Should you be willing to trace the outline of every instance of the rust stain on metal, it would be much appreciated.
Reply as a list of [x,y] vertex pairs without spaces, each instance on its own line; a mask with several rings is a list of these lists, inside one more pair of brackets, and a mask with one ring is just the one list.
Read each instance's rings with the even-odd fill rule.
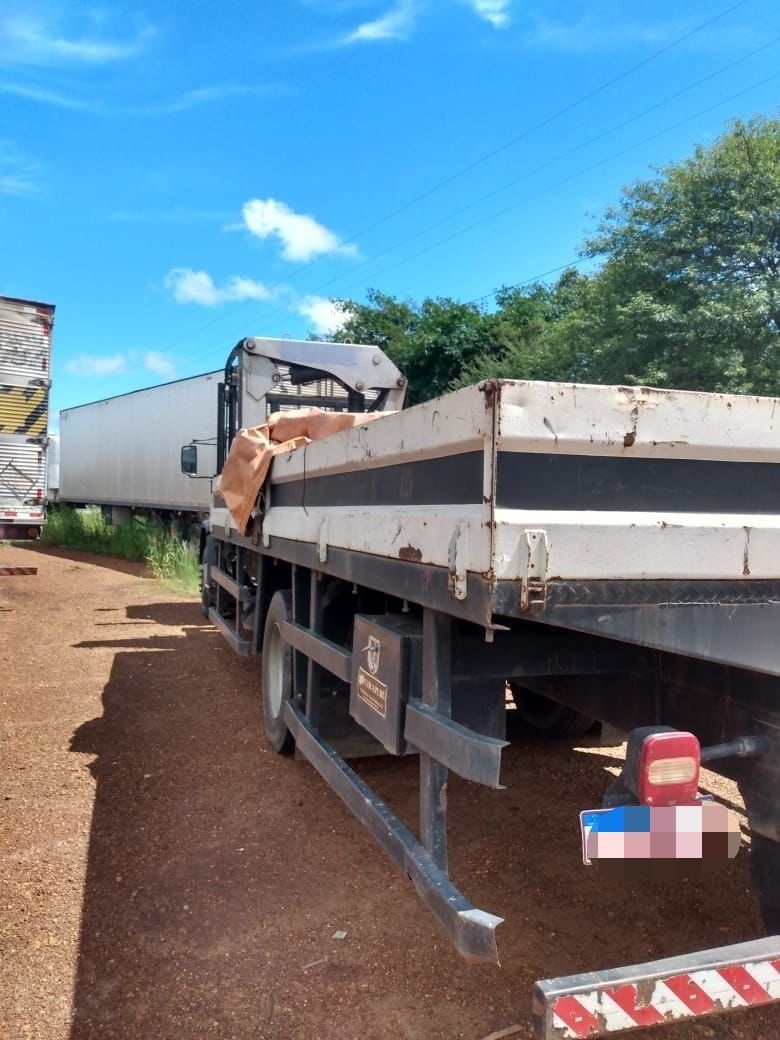
[[422,558],[422,553],[420,549],[410,544],[399,549],[398,555],[400,559],[410,562],[421,562]]
[[487,380],[479,386],[485,397],[485,407],[487,411],[492,407],[494,400],[498,395],[499,388],[499,384],[497,380]]
[[745,541],[743,553],[743,576],[750,576],[749,557],[749,550],[751,529],[749,527],[745,527]]
[[648,979],[641,980],[636,984],[635,989],[636,996],[634,1005],[637,1009],[647,1007],[653,1003],[653,996],[657,980]]
[[623,441],[623,447],[630,448],[634,444],[637,438],[637,430],[639,414],[639,402],[635,402],[630,412],[632,427],[624,436]]

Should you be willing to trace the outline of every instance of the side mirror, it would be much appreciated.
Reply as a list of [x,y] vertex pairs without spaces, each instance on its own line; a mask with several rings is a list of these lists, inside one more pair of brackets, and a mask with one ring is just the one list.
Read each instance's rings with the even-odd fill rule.
[[193,444],[189,444],[181,447],[181,472],[188,476],[196,476],[198,469],[198,463],[197,446]]

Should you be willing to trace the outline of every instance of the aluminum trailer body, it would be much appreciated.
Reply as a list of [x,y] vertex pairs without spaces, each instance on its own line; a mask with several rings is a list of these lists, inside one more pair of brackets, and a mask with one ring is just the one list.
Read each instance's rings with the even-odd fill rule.
[[0,539],[26,539],[38,537],[45,520],[49,399],[51,360],[51,344],[55,307],[51,304],[0,296]]
[[59,496],[59,452],[60,440],[59,433],[51,433],[49,436],[49,442],[47,454],[47,491],[46,500],[48,504],[57,503]]
[[[117,521],[132,512],[153,512],[162,516],[178,514],[207,514],[211,499],[209,475],[216,472],[216,439],[214,423],[218,400],[219,372],[212,372],[65,409],[60,412],[59,502],[77,505],[99,505]],[[179,458],[181,446],[193,440],[201,442],[205,479],[192,479],[181,472]]]
[[[213,501],[205,550],[203,608],[237,653],[262,655],[262,694],[267,740],[280,753],[296,748],[315,767],[410,880],[461,954],[468,960],[498,960],[495,932],[502,918],[473,906],[448,877],[446,789],[449,770],[473,782],[499,787],[501,751],[506,744],[506,682],[530,705],[536,698],[566,713],[563,720],[598,719],[629,733],[628,755],[619,779],[605,795],[604,808],[681,806],[705,816],[696,792],[699,762],[738,781],[752,830],[751,866],[769,939],[641,965],[538,983],[534,1027],[540,1039],[596,1036],[780,999],[780,448],[780,409],[772,399],[628,387],[490,380],[276,456],[247,530],[239,531],[218,492]],[[367,752],[366,737],[384,753],[420,756],[420,836],[413,835],[344,760]],[[217,422],[225,433],[220,470],[256,366],[274,365],[274,345],[247,339],[234,349],[231,389]],[[661,788],[690,767],[694,787],[688,802]],[[650,750],[683,745],[688,749],[650,764]],[[327,372],[326,350],[306,363]]]

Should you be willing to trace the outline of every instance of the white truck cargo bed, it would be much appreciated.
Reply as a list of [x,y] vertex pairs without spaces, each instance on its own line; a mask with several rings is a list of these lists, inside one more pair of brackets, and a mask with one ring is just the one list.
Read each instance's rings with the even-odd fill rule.
[[468,388],[307,446],[275,460],[263,529],[266,535],[305,540],[362,552],[440,566],[452,569],[461,595],[467,571],[485,575],[496,581],[638,579],[780,579],[780,402],[774,399],[634,388],[506,381]]

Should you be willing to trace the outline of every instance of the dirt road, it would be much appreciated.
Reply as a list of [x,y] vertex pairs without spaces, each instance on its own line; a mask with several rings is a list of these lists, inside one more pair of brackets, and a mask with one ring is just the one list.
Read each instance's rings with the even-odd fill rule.
[[[37,577],[0,578],[0,695],[3,725],[0,782],[0,1036],[5,1040],[298,1040],[476,1040],[516,1024],[525,1040],[533,979],[623,964],[744,939],[760,932],[743,852],[731,871],[686,886],[601,884],[580,862],[577,815],[581,807],[599,804],[614,759],[604,752],[521,741],[506,753],[503,793],[452,782],[451,874],[474,903],[507,918],[498,933],[502,968],[477,968],[462,964],[412,891],[306,762],[275,756],[263,742],[256,661],[237,659],[200,615],[198,604],[173,595],[131,566],[81,554],[0,546],[0,561],[37,564]],[[714,1037],[772,1040],[780,1035],[778,1008],[631,1035],[686,1040]],[[413,825],[417,770],[413,759],[360,762],[359,769]]]

